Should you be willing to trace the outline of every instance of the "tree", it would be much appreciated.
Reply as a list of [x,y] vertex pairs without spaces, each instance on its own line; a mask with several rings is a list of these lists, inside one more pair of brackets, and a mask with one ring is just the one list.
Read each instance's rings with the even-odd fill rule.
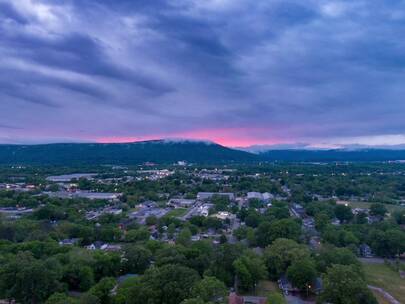
[[328,214],[325,212],[320,212],[322,213],[317,213],[315,216],[315,227],[318,231],[322,231],[330,222],[330,218]]
[[349,206],[341,205],[336,205],[335,209],[334,210],[336,218],[339,219],[340,222],[348,221],[352,219],[353,218],[353,214],[351,209]]
[[184,254],[184,247],[178,246],[179,245],[173,246],[169,245],[169,246],[163,248],[157,251],[155,259],[156,261],[156,265],[161,266],[169,264],[181,264],[185,265],[187,261],[186,257]]
[[72,262],[67,265],[63,275],[63,280],[68,284],[70,289],[83,291],[87,291],[95,282],[93,269],[89,266],[86,266],[81,263]]
[[192,287],[201,279],[195,270],[179,265],[166,265],[161,267],[152,267],[138,280],[134,281],[131,285],[125,292],[127,297],[126,302],[128,304],[142,304],[146,303],[153,304],[176,304],[180,303],[184,300],[190,298]]
[[275,240],[279,238],[284,238],[289,239],[298,240],[301,233],[301,228],[299,224],[295,220],[289,219],[283,219],[281,220],[277,220],[270,223],[268,222],[264,222],[260,224],[256,232],[257,242],[261,247],[265,247],[271,244]]
[[358,269],[360,269],[361,265],[357,258],[352,251],[347,248],[338,248],[331,246],[323,246],[319,252],[316,258],[317,270],[323,273],[326,272],[328,268],[335,264],[336,265],[345,265],[349,266],[352,265]]
[[125,247],[124,259],[125,257],[124,264],[124,268],[126,272],[130,273],[139,274],[143,274],[145,270],[149,267],[152,257],[152,253],[147,249],[141,246],[137,245],[129,245]]
[[396,223],[399,225],[405,224],[405,209],[400,209],[402,210],[397,210],[393,212],[392,216]]
[[321,299],[326,302],[337,304],[356,304],[360,303],[367,304],[376,304],[377,302],[368,289],[366,284],[361,276],[352,266],[338,265],[333,265],[328,269],[323,281],[324,289],[321,295]]
[[79,300],[79,304],[102,304],[97,296],[94,295],[89,293],[86,293],[82,295]]
[[191,243],[191,239],[192,235],[190,230],[189,228],[185,228],[181,230],[181,231],[178,235],[176,239],[176,243],[185,246],[189,246]]
[[268,270],[269,274],[272,279],[278,279],[281,275],[285,273],[288,267],[294,262],[300,260],[305,259],[310,257],[310,253],[307,247],[299,244],[293,240],[285,239],[278,239],[273,242],[273,244],[265,249],[264,256],[264,260]]
[[54,294],[50,296],[46,302],[46,304],[73,304],[77,302],[72,298],[67,295],[68,294],[62,293],[54,293]]
[[218,249],[216,250],[212,259],[212,262],[209,268],[205,273],[205,274],[210,276],[214,276],[224,282],[227,286],[231,286],[234,282],[234,278],[235,270],[233,266],[234,261],[238,259],[243,253],[245,249],[244,245],[238,244],[234,244],[226,243],[220,245]]
[[267,304],[285,304],[287,303],[283,295],[277,292],[273,292],[269,294],[267,298]]
[[150,226],[155,225],[157,224],[158,220],[156,216],[152,215],[153,216],[148,216],[145,220],[146,225]]
[[94,273],[95,280],[97,281],[104,277],[108,277],[109,276],[114,277],[118,275],[121,269],[121,257],[119,253],[113,252],[109,252],[95,251],[93,255],[94,261],[93,269]]
[[266,268],[261,258],[252,252],[249,251],[243,255],[236,260],[233,264],[234,269],[237,277],[239,287],[245,290],[250,290],[255,287],[258,281],[266,277],[267,273]]
[[399,229],[390,229],[386,231],[376,230],[372,231],[370,238],[371,242],[371,246],[373,250],[377,255],[385,257],[394,257],[401,254],[405,251],[405,232]]
[[370,206],[370,215],[384,217],[388,211],[384,204],[379,203],[375,203]]
[[115,287],[116,283],[115,279],[110,277],[106,277],[102,279],[88,291],[89,294],[94,296],[98,298],[100,302],[100,303],[107,304],[111,302],[111,290]]
[[141,227],[141,228],[134,230],[129,230],[126,235],[124,239],[128,242],[132,242],[145,241],[149,240],[150,236],[150,234],[147,228],[145,227]]
[[314,282],[316,278],[316,270],[314,261],[309,258],[298,260],[293,262],[291,266],[288,267],[287,272],[287,278],[291,281],[293,285],[301,290],[309,289],[312,282]]
[[224,283],[216,278],[207,276],[200,281],[192,288],[191,295],[195,298],[199,298],[206,302],[210,302],[217,303],[223,302],[223,300],[227,294],[227,289]]
[[61,278],[61,267],[59,263],[53,260],[49,260],[43,261],[33,258],[32,254],[28,252],[19,252],[16,256],[12,257],[4,264],[0,267],[0,293],[2,297],[9,299],[13,299],[20,303],[43,303],[52,294],[60,290],[61,288],[59,281]]
[[190,298],[192,299],[187,299],[181,302],[180,304],[210,304],[212,303],[207,303],[200,298]]

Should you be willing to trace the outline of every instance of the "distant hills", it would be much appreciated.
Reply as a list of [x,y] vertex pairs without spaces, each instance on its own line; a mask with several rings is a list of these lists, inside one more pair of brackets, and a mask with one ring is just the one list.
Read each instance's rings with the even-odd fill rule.
[[5,165],[15,164],[36,165],[98,165],[102,164],[123,165],[132,165],[150,162],[161,164],[168,164],[180,161],[186,161],[190,163],[213,164],[236,163],[251,163],[267,161],[308,162],[353,161],[382,161],[405,160],[405,149],[367,149],[349,150],[345,149],[323,150],[286,149],[264,150],[254,153],[228,148],[212,142],[194,141],[179,141],[156,140],[131,143],[99,144],[101,143],[78,143],[31,145],[0,145],[0,164]]
[[276,161],[299,162],[317,162],[346,161],[358,162],[359,161],[367,162],[378,161],[386,161],[405,160],[405,150],[379,149],[371,149],[349,150],[344,149],[324,150],[301,150],[293,149],[291,150],[270,150],[261,152],[257,154],[259,158],[265,161]]
[[0,145],[0,164],[25,164],[72,165],[88,164],[86,165],[109,164],[124,164],[128,165],[137,164],[148,162],[168,164],[180,161],[186,161],[192,163],[230,163],[235,162],[239,163],[256,161],[258,157],[254,154],[225,147],[211,142],[195,141],[177,141],[156,140],[143,142],[107,144],[95,143],[77,143],[34,145]]

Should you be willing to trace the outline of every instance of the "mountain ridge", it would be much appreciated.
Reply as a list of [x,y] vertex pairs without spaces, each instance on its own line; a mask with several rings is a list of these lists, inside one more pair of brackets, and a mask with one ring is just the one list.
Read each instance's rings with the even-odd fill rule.
[[39,164],[62,165],[67,163],[74,164],[138,164],[146,162],[165,163],[173,163],[179,161],[185,161],[195,163],[212,163],[245,162],[255,161],[257,157],[250,153],[232,149],[212,142],[202,141],[149,140],[151,141],[143,141],[127,143],[62,143],[31,145],[0,145],[0,164]]
[[226,147],[210,141],[186,140],[159,140],[154,140],[124,143],[59,143],[32,145],[0,144],[0,165],[65,165],[69,164],[78,165],[99,165],[103,164],[122,165],[135,165],[150,162],[161,164],[168,164],[183,161],[190,163],[209,164],[252,163],[282,161],[287,162],[312,162],[357,161],[386,161],[405,160],[405,149],[377,149],[367,148],[351,150],[347,149],[323,149],[319,150],[297,149],[284,149],[268,150],[257,153],[248,152]]

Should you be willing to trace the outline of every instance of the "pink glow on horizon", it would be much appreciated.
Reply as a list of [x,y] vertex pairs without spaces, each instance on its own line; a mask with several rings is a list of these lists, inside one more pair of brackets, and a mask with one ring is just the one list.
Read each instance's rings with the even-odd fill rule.
[[194,140],[202,140],[211,141],[229,147],[246,147],[257,144],[266,144],[270,145],[283,143],[282,141],[275,139],[269,139],[257,138],[249,134],[252,129],[237,129],[209,129],[194,131],[160,135],[146,136],[136,136],[132,137],[130,136],[126,137],[116,136],[96,138],[96,141],[100,143],[124,143],[160,139],[169,139],[174,138]]

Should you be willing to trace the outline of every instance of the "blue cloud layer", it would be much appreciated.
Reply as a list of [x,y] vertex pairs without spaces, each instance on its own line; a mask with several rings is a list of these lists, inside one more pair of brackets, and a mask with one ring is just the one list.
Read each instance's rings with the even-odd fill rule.
[[311,0],[307,1],[289,0],[254,1],[242,0],[176,0],[172,1],[88,0],[0,0],[0,141],[25,140],[49,141],[59,139],[83,140],[104,137],[142,137],[178,134],[203,130],[234,130],[261,142],[271,141],[322,142],[331,138],[342,139],[405,134],[405,106],[404,97],[405,42],[403,38],[405,21],[405,3],[401,1],[356,0],[346,1]]

